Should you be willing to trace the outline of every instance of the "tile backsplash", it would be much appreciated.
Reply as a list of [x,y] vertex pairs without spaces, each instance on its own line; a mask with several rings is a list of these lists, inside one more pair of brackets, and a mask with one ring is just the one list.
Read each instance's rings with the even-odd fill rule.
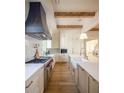
[[26,35],[25,38],[25,62],[26,62],[30,60],[34,59],[34,57],[36,50],[36,45],[38,45],[38,50],[41,56],[42,54],[43,56],[43,51],[45,51],[46,47],[46,42],[44,41],[35,39],[30,37]]

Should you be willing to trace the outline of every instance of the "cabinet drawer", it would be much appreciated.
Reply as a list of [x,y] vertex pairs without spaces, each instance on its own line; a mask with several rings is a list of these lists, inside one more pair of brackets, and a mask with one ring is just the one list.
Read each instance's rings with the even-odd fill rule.
[[25,83],[25,93],[43,93],[44,89],[44,68],[39,68],[41,69],[37,69],[39,70],[33,74]]

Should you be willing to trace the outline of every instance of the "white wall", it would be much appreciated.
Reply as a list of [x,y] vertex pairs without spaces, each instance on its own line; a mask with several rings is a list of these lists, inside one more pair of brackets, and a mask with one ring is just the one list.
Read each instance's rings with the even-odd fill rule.
[[34,47],[35,44],[39,44],[38,50],[39,50],[40,55],[43,55],[43,51],[47,50],[46,49],[46,41],[38,40],[30,37],[26,35],[25,40],[25,60],[26,62],[34,58],[35,53],[36,49]]

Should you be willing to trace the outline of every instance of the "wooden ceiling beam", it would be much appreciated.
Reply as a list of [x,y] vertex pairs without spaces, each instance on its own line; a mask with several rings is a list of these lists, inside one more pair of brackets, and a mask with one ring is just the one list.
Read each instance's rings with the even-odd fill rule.
[[83,28],[83,26],[81,25],[57,25],[57,28]]
[[91,29],[89,30],[91,31],[99,31],[99,28],[93,28]]
[[78,17],[94,17],[95,16],[95,12],[54,12],[54,16],[57,18],[68,18],[73,17],[71,18]]

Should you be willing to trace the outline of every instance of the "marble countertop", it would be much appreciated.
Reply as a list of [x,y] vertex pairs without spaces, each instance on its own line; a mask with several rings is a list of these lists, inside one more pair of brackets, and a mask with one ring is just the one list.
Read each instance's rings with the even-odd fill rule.
[[51,59],[51,57],[48,61],[47,59],[47,62],[43,63],[31,63],[25,64],[25,82],[27,80],[36,72],[41,68],[44,68],[44,65],[48,63]]
[[86,70],[92,77],[98,81],[99,81],[99,64],[96,62],[82,62],[84,61],[81,62],[77,64],[80,65],[84,70],[85,68],[85,72]]
[[84,69],[86,70],[84,71],[87,71],[92,77],[98,81],[99,81],[99,63],[94,61],[93,63],[93,61],[89,61],[85,59],[80,56],[76,55],[70,55],[71,59],[71,61],[74,67],[77,68],[77,64],[78,65]]
[[[92,77],[98,81],[99,81],[99,63],[94,61],[93,63],[93,61],[89,61],[85,59],[78,55],[70,55],[72,61],[71,61],[75,68],[77,68],[77,63],[79,65],[89,73]],[[31,64],[25,64],[25,81],[30,77],[37,71],[39,71],[37,70],[41,68],[45,66],[44,65],[43,63],[36,63],[38,64],[34,63],[29,63]],[[54,55],[51,55],[52,58]]]
[[36,72],[45,65],[42,63],[36,63],[38,64],[34,63],[29,63],[31,64],[25,64],[25,82],[27,80]]

